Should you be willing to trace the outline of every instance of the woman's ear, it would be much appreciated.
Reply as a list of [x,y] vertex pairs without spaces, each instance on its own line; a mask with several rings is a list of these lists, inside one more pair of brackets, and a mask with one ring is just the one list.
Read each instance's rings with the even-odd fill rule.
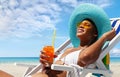
[[94,35],[92,36],[97,37],[98,35],[98,33],[96,29],[95,28]]
[[97,37],[99,35],[96,33],[92,36]]

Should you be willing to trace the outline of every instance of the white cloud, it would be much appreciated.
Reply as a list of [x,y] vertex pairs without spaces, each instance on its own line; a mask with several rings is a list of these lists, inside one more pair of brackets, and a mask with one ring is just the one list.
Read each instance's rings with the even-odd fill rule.
[[98,0],[97,3],[99,6],[100,4],[100,7],[106,8],[106,7],[111,5],[112,3],[112,1],[110,0]]
[[12,9],[16,8],[19,4],[17,1],[18,0],[10,0],[9,3],[9,5],[11,8]]
[[58,5],[54,3],[50,5],[48,1],[46,4],[38,4],[39,0],[37,1],[32,1],[32,2],[28,0],[22,1],[24,0],[19,1],[11,0],[6,2],[6,1],[1,2],[2,4],[0,11],[0,35],[2,35],[6,36],[8,33],[8,38],[9,36],[22,37],[27,37],[34,36],[33,32],[34,34],[36,31],[36,36],[37,34],[38,36],[37,31],[39,32],[45,30],[53,29],[55,28],[55,24],[59,21],[59,11],[61,11],[61,10]]
[[119,48],[115,48],[110,52],[114,54],[115,53],[119,53],[120,55],[120,49]]
[[111,56],[120,56],[120,48],[114,48],[115,49],[112,49],[111,53],[110,51]]
[[104,7],[102,8],[109,6],[111,4],[111,0],[62,0],[59,2],[66,4],[67,6],[68,4],[70,8],[71,5],[71,7],[75,7],[80,4],[83,3],[91,3],[101,6],[99,7]]
[[73,0],[68,0],[70,1],[64,0],[57,1],[41,0],[30,0],[32,1],[26,0],[3,0],[1,1],[0,12],[0,36],[5,37],[16,37],[20,38],[24,37],[41,36],[42,31],[46,30],[48,31],[53,29],[56,28],[58,22],[62,20],[60,15],[65,12],[67,13],[73,10],[71,9],[74,8],[79,4],[82,2],[85,2],[96,3],[103,6],[110,5],[109,0],[101,0],[103,1],[95,0],[92,1],[88,0],[79,0],[81,1]]
[[61,3],[66,4],[69,8],[71,6],[72,7],[76,7],[76,6],[79,2],[76,0],[68,0],[70,1],[66,0],[60,0]]

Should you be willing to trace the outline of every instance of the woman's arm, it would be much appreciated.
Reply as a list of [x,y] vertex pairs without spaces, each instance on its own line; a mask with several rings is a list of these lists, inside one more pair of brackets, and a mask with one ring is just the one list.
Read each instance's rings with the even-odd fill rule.
[[106,41],[108,41],[112,39],[115,35],[115,30],[114,29],[110,31],[105,33],[106,34],[102,34],[104,35],[94,43],[80,53],[78,60],[78,65],[82,66],[83,67],[92,63],[96,61],[98,58],[101,52],[102,47]]
[[8,74],[8,73],[1,70],[0,71],[0,77],[14,77],[12,75]]

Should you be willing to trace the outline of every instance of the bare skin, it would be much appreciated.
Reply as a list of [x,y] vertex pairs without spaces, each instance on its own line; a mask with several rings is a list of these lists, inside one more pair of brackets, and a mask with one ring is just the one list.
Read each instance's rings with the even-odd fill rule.
[[1,70],[0,71],[0,77],[13,77],[13,76]]
[[[88,20],[84,20],[82,23],[81,22],[77,28],[77,32],[76,35],[81,41],[80,46],[77,48],[73,48],[73,47],[66,49],[62,56],[59,58],[61,59],[70,53],[75,51],[78,50],[83,49],[81,53],[79,55],[77,64],[82,67],[83,67],[90,64],[95,62],[98,58],[101,52],[101,49],[103,45],[106,41],[110,41],[115,35],[115,30],[113,29],[110,31],[103,34],[101,38],[99,38],[96,42],[97,35],[97,31],[93,24],[89,21]],[[47,64],[52,65],[49,62],[44,59],[46,58],[50,58],[44,55],[46,54],[42,53],[41,52],[40,58],[40,62],[44,65],[43,68],[43,72],[41,73],[37,73],[31,76],[34,77],[66,77],[66,72],[64,71],[58,71],[52,70],[49,68],[49,73],[46,73],[46,72],[48,69],[45,69],[46,65]],[[59,60],[55,62],[58,64],[65,64],[61,61]],[[49,74],[54,74],[53,76]]]

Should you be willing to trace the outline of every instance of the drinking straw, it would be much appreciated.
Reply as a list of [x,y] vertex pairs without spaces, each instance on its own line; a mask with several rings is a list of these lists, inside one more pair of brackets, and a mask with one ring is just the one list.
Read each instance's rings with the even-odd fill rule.
[[52,46],[54,47],[55,40],[56,34],[56,29],[54,29],[52,39]]

